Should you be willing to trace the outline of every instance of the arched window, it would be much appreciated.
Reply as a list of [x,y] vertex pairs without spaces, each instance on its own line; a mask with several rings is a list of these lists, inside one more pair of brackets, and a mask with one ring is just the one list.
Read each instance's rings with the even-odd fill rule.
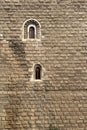
[[23,29],[22,34],[23,39],[27,40],[28,39],[36,39],[34,40],[39,39],[41,38],[41,26],[39,22],[37,20],[33,19],[28,19],[30,20],[26,20],[23,25]]
[[35,78],[36,80],[40,80],[41,78],[41,67],[38,63],[36,66],[35,64]]
[[35,38],[35,29],[32,25],[29,29],[29,38]]

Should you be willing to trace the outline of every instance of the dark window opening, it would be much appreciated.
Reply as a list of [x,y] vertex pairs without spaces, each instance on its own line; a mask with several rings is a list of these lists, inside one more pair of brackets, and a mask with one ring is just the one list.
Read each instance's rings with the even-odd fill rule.
[[41,79],[41,65],[40,67],[39,65],[35,67],[35,79]]
[[29,30],[29,38],[35,38],[35,28],[34,27],[30,27]]

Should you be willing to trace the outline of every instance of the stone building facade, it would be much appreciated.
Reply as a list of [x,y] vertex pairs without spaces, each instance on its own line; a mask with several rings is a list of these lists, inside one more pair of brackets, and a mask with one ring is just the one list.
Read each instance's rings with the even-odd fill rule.
[[87,130],[87,0],[0,0],[0,130],[49,130],[49,126],[51,125],[62,130]]

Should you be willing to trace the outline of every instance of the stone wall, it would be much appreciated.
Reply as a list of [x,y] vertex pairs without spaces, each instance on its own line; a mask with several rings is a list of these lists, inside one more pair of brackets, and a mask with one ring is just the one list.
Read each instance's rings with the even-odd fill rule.
[[[54,126],[62,130],[87,130],[87,0],[1,0],[0,3],[0,130],[49,130],[50,125]],[[41,40],[23,40],[22,34],[23,30],[23,23],[29,19],[36,19],[41,25]],[[35,64],[41,64],[42,70],[43,75],[41,80],[39,81],[34,80],[33,76]]]

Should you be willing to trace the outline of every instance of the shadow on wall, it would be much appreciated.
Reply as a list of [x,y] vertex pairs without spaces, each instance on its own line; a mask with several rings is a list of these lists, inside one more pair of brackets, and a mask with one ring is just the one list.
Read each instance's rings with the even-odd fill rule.
[[13,42],[11,41],[9,46],[12,50],[16,60],[19,61],[20,67],[22,67],[24,70],[28,68],[27,66],[26,55],[25,57],[25,52],[24,47],[25,49],[25,44],[21,43],[23,42],[16,41],[18,42]]
[[[26,84],[26,76],[28,76],[27,73],[27,66],[25,57],[24,44],[16,42],[10,42],[9,46],[12,51],[12,53],[9,49],[10,53],[9,51],[9,58],[7,59],[7,63],[10,63],[10,65],[8,65],[8,70],[9,68],[10,74],[8,75],[8,79],[5,79],[8,81],[5,88],[6,88],[7,96],[7,100],[6,98],[7,102],[5,106],[4,104],[4,108],[6,113],[6,118],[7,124],[6,129],[17,130],[18,128],[18,130],[24,127],[22,125],[24,124],[23,121],[21,123],[21,120],[23,120],[21,117],[22,112],[23,108],[22,101],[22,94],[26,89],[27,85]],[[11,66],[11,70],[10,68]]]

